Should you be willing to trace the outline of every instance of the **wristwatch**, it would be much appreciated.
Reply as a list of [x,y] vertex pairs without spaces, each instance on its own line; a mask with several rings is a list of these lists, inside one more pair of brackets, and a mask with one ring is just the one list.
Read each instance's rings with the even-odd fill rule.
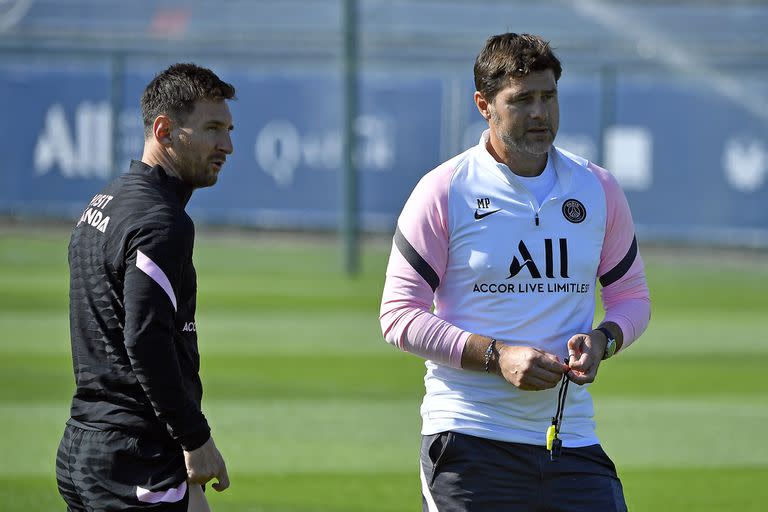
[[615,337],[611,333],[607,328],[601,326],[595,329],[601,332],[606,336],[607,342],[605,349],[604,354],[602,358],[603,360],[607,359],[611,357],[615,354],[617,346]]

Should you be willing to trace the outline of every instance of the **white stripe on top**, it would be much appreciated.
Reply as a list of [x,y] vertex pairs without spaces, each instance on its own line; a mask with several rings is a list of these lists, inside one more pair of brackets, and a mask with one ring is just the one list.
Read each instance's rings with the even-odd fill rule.
[[136,266],[146,274],[160,286],[166,293],[170,299],[174,308],[174,311],[177,311],[177,303],[175,294],[171,284],[166,275],[160,267],[147,256],[139,250],[137,250]]
[[136,489],[136,496],[139,501],[145,503],[175,503],[183,499],[187,489],[187,484],[185,480],[178,487],[172,488],[162,491],[153,491],[137,486]]

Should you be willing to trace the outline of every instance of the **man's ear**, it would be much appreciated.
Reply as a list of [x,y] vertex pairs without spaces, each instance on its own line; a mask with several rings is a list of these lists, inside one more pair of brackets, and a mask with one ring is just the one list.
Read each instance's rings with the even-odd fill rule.
[[490,109],[491,105],[478,90],[474,94],[474,99],[477,109],[486,120],[490,120],[491,116]]
[[153,124],[153,136],[157,142],[166,147],[172,144],[171,132],[172,128],[172,121],[167,115],[158,115]]

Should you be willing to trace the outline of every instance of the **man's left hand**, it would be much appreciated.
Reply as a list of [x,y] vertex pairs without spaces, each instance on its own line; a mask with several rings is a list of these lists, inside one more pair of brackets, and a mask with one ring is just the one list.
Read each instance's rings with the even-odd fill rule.
[[590,383],[594,381],[607,344],[607,338],[602,332],[594,330],[587,334],[580,333],[570,338],[567,344],[569,355],[569,364],[571,371],[567,374],[570,380],[579,385]]
[[228,474],[224,460],[211,437],[200,447],[191,451],[183,451],[189,483],[202,485],[215,478],[219,480],[211,485],[216,491],[221,492],[228,488],[230,484]]

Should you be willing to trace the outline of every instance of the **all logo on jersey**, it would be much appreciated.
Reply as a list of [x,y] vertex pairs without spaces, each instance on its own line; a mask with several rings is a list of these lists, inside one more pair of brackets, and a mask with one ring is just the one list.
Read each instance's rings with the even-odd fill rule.
[[[543,240],[544,250],[544,261],[536,261],[529,250],[529,244],[522,240],[518,243],[516,251],[509,266],[505,282],[476,282],[473,286],[473,293],[490,294],[582,294],[591,292],[591,284],[587,282],[572,282],[569,272],[568,245],[568,240],[564,238],[554,239],[547,238]],[[541,240],[535,243],[542,243]]]
[[185,323],[182,329],[183,332],[196,332],[196,324],[194,321],[190,321]]
[[476,220],[480,220],[488,216],[501,211],[501,209],[497,209],[488,211],[480,211],[483,210],[487,210],[490,206],[491,201],[490,198],[477,198],[477,204],[478,206],[474,213],[474,217]]
[[585,220],[586,216],[586,209],[582,203],[576,199],[568,199],[563,203],[562,210],[564,216],[569,222],[577,224]]
[[[511,279],[518,275],[523,268],[527,268],[532,278],[539,280],[542,276],[538,266],[532,257],[524,241],[521,240],[518,245],[520,260],[515,254],[509,268],[509,275],[506,279]],[[544,240],[545,248],[545,274],[547,278],[555,278],[554,271],[554,261],[553,240],[548,238]],[[567,239],[559,238],[559,277],[568,278],[568,256]]]

